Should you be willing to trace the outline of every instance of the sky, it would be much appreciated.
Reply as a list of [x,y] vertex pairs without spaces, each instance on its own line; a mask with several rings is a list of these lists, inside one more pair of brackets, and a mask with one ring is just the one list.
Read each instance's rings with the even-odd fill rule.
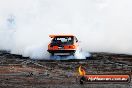
[[80,46],[84,51],[95,52],[106,52],[126,54],[132,54],[132,34],[131,36],[132,30],[132,10],[131,12],[132,6],[132,1],[130,0],[0,0],[0,49],[2,50],[6,50],[10,51],[15,54],[20,54],[24,56],[28,56],[36,58],[42,58],[47,56],[48,55],[47,50],[47,45],[50,41],[49,34],[72,34],[76,36],[80,42]]

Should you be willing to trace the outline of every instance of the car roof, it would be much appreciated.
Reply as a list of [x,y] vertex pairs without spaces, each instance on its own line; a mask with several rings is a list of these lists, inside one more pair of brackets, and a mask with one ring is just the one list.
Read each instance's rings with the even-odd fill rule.
[[50,35],[48,36],[52,38],[57,37],[74,37],[74,35]]

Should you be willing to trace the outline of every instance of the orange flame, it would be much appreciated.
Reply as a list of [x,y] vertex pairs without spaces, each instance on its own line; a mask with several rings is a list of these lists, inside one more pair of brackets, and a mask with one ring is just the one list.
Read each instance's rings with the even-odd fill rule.
[[78,68],[80,76],[84,76],[86,73],[84,69],[82,69],[82,66],[79,66],[79,70]]

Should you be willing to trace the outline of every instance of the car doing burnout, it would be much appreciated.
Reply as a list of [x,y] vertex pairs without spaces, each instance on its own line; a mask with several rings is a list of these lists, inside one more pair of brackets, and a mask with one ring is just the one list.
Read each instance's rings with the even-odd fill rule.
[[73,35],[50,35],[48,36],[52,38],[52,39],[49,45],[48,46],[48,50],[47,50],[51,55],[58,54],[62,55],[65,54],[63,55],[67,54],[70,55],[68,54],[73,55],[74,55],[74,54],[78,48],[79,45],[78,42],[77,38]]

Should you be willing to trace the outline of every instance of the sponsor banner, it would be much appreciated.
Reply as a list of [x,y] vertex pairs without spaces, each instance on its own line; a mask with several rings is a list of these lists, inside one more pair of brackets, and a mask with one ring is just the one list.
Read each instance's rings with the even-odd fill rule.
[[128,83],[132,80],[131,79],[129,75],[85,75],[81,77],[80,82],[86,81],[84,82],[89,82],[92,83],[90,82],[96,83],[100,82],[101,83]]

